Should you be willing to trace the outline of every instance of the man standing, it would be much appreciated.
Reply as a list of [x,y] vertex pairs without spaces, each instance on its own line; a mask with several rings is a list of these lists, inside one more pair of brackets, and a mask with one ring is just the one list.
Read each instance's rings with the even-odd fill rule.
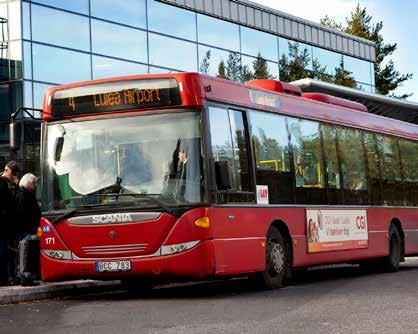
[[1,229],[0,236],[0,285],[7,285],[14,282],[15,277],[16,251],[17,227],[14,223],[13,218],[15,214],[15,201],[14,196],[17,189],[17,185],[19,169],[17,164],[15,161],[11,161],[6,164],[4,171],[0,176],[0,225]]

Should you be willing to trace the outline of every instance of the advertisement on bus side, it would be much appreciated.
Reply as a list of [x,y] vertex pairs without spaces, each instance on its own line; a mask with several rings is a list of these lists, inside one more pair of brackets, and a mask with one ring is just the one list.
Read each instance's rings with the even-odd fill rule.
[[365,248],[368,248],[368,234],[367,215],[366,210],[332,210],[306,209],[306,220],[308,251],[309,253],[330,251]]

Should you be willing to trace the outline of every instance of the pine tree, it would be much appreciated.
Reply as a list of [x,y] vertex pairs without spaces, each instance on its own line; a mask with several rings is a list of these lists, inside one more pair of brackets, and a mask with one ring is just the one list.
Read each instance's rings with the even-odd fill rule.
[[335,68],[335,74],[333,82],[334,83],[338,85],[354,88],[357,88],[357,84],[355,80],[352,75],[352,72],[349,71],[344,68],[344,61],[342,56],[340,62],[340,66]]
[[257,58],[253,61],[254,77],[257,79],[272,79],[275,77],[269,73],[267,61],[262,57],[260,53],[258,53]]
[[210,59],[211,55],[211,51],[209,50],[208,50],[205,55],[205,56],[202,61],[199,67],[199,72],[204,74],[208,74],[209,73]]
[[236,52],[230,52],[228,57],[226,69],[226,78],[233,81],[240,81],[241,77],[241,61],[240,54]]
[[239,81],[244,82],[249,81],[255,79],[254,73],[251,71],[247,65],[243,65],[245,66],[242,66],[241,75],[241,80]]
[[381,21],[376,24],[371,24],[372,18],[367,12],[366,7],[362,7],[358,4],[354,11],[352,12],[350,17],[346,21],[346,26],[337,23],[326,16],[325,18],[321,20],[321,24],[328,27],[335,28],[350,34],[373,41],[376,47],[375,80],[376,90],[381,94],[401,98],[407,98],[413,94],[405,94],[401,96],[394,95],[393,91],[402,85],[402,83],[412,78],[412,73],[402,74],[396,69],[393,60],[384,60],[395,52],[397,48],[397,44],[385,44],[381,31],[383,27],[383,23]]
[[307,48],[301,51],[299,49],[299,43],[294,43],[288,42],[289,50],[289,54],[287,57],[284,53],[279,61],[279,75],[281,81],[289,82],[297,80],[308,77],[310,77],[310,73],[307,69],[309,66],[311,59]]
[[225,79],[227,78],[226,72],[226,68],[225,64],[223,60],[222,59],[218,66],[218,72],[217,77]]

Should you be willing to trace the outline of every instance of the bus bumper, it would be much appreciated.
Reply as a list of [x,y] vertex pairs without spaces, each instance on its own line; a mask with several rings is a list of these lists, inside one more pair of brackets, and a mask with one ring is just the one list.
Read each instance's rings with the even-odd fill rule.
[[[59,281],[73,279],[98,279],[102,280],[132,278],[130,277],[150,275],[174,277],[187,277],[199,279],[207,277],[213,276],[215,272],[215,262],[213,240],[206,240],[201,242],[189,250],[171,255],[155,256],[131,258],[109,258],[97,260],[88,259],[64,260],[59,260],[48,256],[41,249],[41,273],[43,281]],[[96,272],[96,262],[101,261],[122,261],[127,260],[131,261],[131,270],[127,271],[109,272]]]

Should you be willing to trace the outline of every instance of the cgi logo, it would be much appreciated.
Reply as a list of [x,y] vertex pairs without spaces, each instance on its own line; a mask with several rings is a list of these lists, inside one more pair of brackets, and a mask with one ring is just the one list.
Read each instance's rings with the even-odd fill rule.
[[93,224],[113,223],[118,222],[132,222],[132,219],[131,214],[127,213],[116,213],[118,214],[113,214],[97,215],[93,216],[92,219]]

